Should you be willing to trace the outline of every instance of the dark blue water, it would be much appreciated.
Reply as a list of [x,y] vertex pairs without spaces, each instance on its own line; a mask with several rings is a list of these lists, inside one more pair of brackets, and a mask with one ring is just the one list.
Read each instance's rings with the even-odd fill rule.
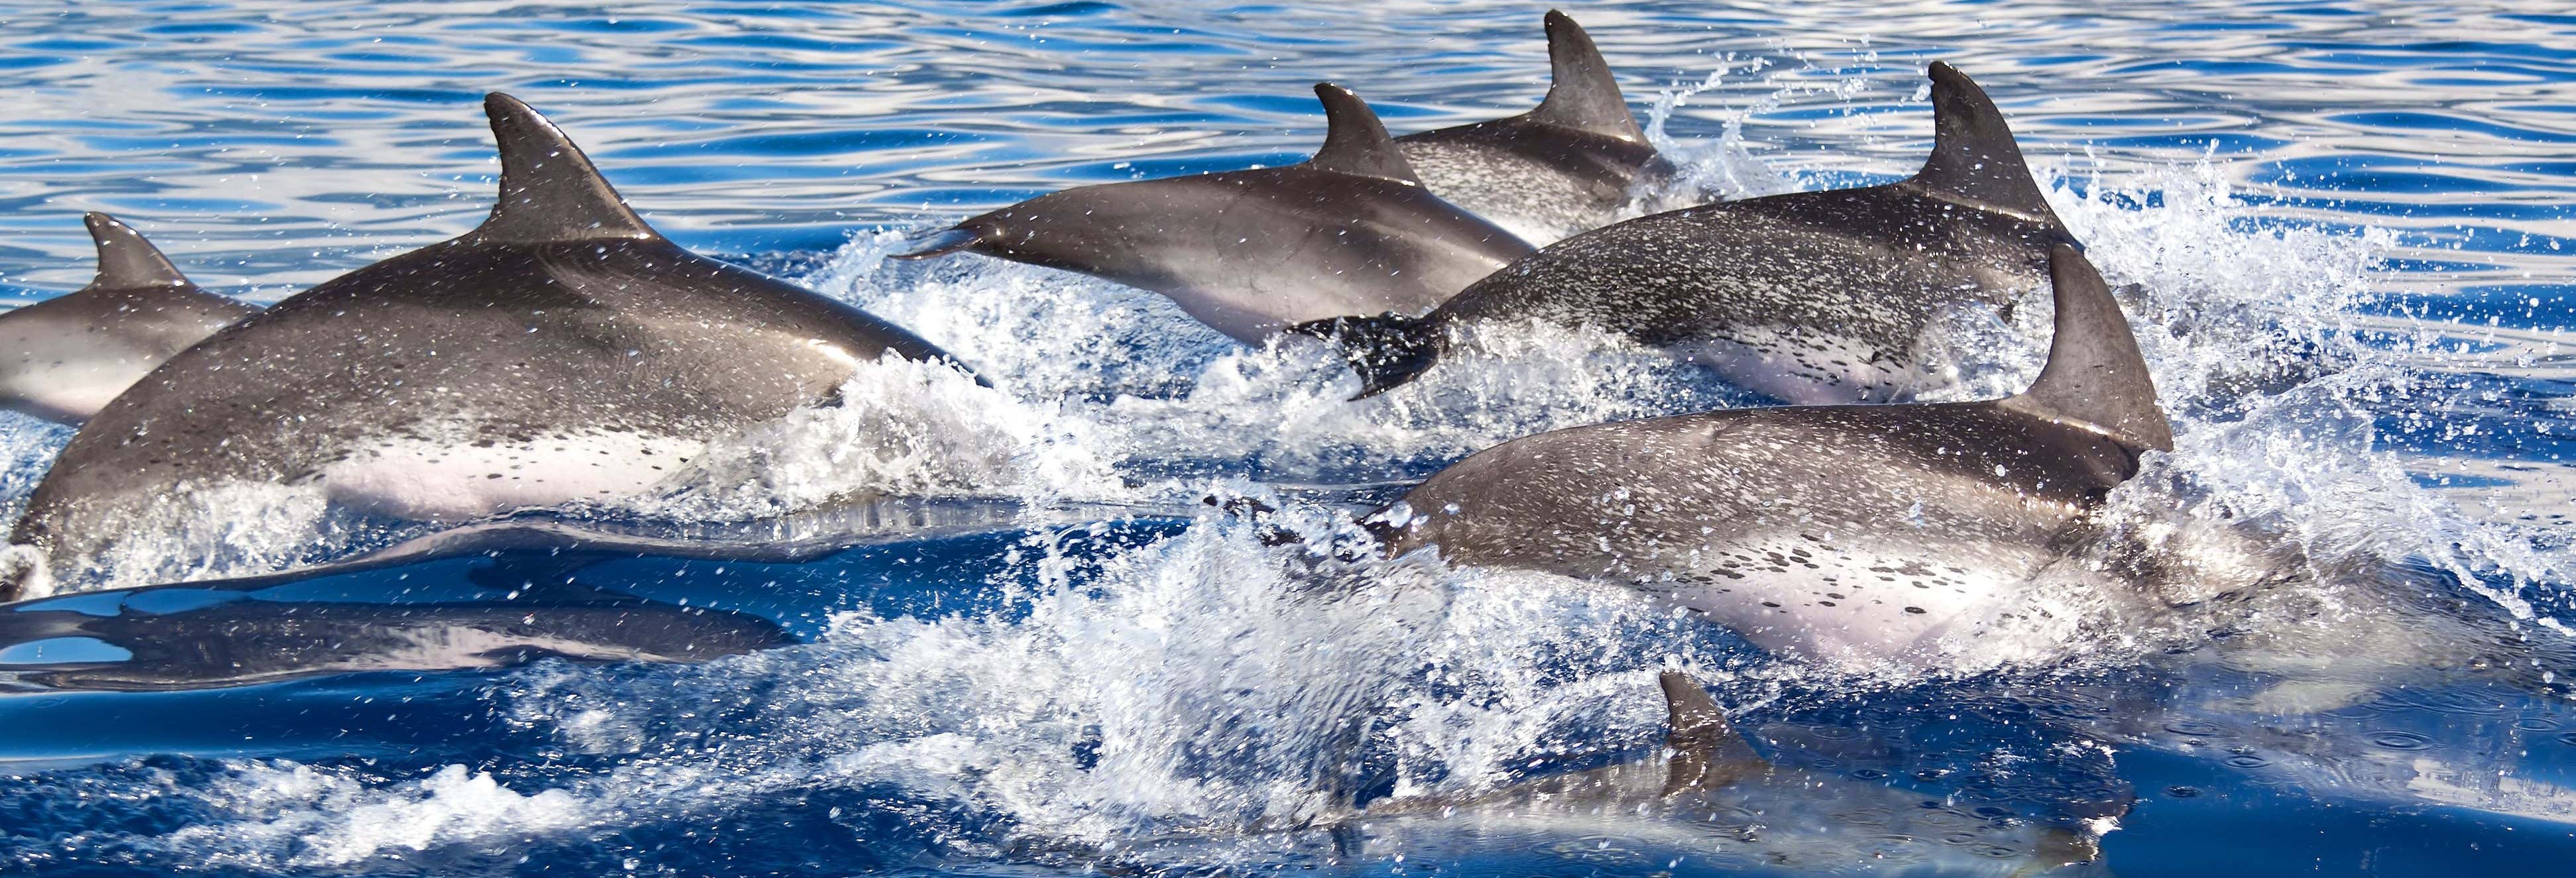
[[[1211,492],[1262,496],[1309,529],[1478,448],[1540,429],[1743,402],[1685,364],[1597,340],[1532,332],[1391,395],[1360,401],[1315,350],[1237,347],[1151,296],[1049,271],[977,260],[887,264],[896,235],[1066,185],[1300,161],[1322,132],[1306,86],[1326,78],[1357,88],[1399,132],[1520,112],[1545,88],[1538,6],[1101,4],[27,3],[0,11],[0,286],[22,303],[72,290],[91,272],[81,210],[118,213],[208,287],[265,300],[471,227],[488,210],[494,164],[476,100],[505,89],[552,115],[654,224],[684,243],[865,305],[971,360],[996,388],[890,374],[844,390],[944,427],[907,444],[875,444],[884,424],[815,417],[721,450],[644,512],[697,529],[658,550],[588,555],[533,551],[304,577],[189,585],[311,557],[327,521],[209,506],[135,526],[171,541],[116,571],[130,592],[61,595],[0,613],[0,874],[388,874],[745,875],[1333,872],[1395,874],[2559,874],[2576,854],[2576,554],[2570,551],[2576,375],[2561,339],[2576,300],[2576,17],[2553,5],[2321,4],[1608,4],[1573,6],[1689,175],[1672,196],[1717,197],[1879,181],[1909,173],[1929,141],[1922,64],[1948,58],[1993,92],[2105,274],[2145,289],[2133,316],[2178,429],[2178,447],[2114,497],[2124,521],[2229,523],[2307,561],[2293,585],[2149,614],[2077,576],[2028,598],[2058,621],[1926,673],[1863,675],[1790,664],[1616,589],[1419,562],[1346,563],[1279,546],[1197,502]],[[1786,778],[1670,809],[1477,805],[1520,784],[1658,756],[1662,668],[1690,668]],[[1943,329],[1963,398],[2011,391],[2037,370],[2043,337],[1967,317]],[[21,503],[69,431],[0,414],[1,495]],[[848,511],[834,499],[867,490],[967,498],[961,505]],[[204,532],[237,550],[224,570],[181,563]],[[2060,868],[2069,839],[2099,834],[2099,861]]]

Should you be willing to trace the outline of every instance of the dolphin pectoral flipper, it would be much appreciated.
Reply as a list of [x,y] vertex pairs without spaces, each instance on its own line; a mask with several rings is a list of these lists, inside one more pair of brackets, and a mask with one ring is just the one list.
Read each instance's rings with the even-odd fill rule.
[[1686,673],[1666,670],[1659,677],[1660,686],[1668,701],[1668,746],[1672,751],[1662,795],[1724,786],[1769,766],[1753,752],[1748,742],[1732,727],[1704,688]]
[[580,149],[562,131],[523,102],[496,91],[486,96],[485,108],[496,139],[501,166],[500,195],[488,219],[472,233],[481,241],[527,243],[608,238],[650,240],[662,237],[631,210]]
[[2002,406],[2034,416],[2098,430],[2133,450],[2173,450],[2171,427],[2157,400],[2156,390],[2130,326],[2104,280],[2087,259],[2071,245],[2058,244],[2051,251],[2051,267],[2056,313],[2049,357],[2039,377],[2024,393],[2001,401]]
[[1426,319],[1390,313],[1373,316],[1339,317],[1291,325],[1285,332],[1322,339],[1339,345],[1346,362],[1362,382],[1362,390],[1351,399],[1368,398],[1412,380],[1436,362],[1444,334],[1440,327]]
[[84,215],[84,221],[95,243],[98,255],[98,271],[92,286],[100,289],[193,288],[191,282],[153,245],[133,229],[105,213],[93,212]]
[[1636,143],[1644,143],[1646,138],[1632,115],[1605,59],[1591,38],[1574,20],[1560,11],[1550,10],[1544,20],[1549,42],[1552,79],[1550,90],[1540,104],[1526,116],[1536,122],[1587,132]]
[[2030,173],[2005,118],[1983,89],[1961,72],[1942,61],[1930,64],[1935,120],[1935,145],[1922,170],[1904,184],[1926,191],[1964,199],[2063,229]]
[[1331,83],[1319,83],[1313,88],[1325,108],[1328,130],[1324,144],[1306,164],[1314,169],[1378,178],[1419,185],[1416,173],[1372,109],[1350,90]]

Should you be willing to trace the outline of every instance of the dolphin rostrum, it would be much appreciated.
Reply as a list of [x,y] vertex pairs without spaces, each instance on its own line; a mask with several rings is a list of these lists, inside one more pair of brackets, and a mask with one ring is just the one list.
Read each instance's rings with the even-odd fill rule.
[[1421,313],[1532,248],[1514,235],[1439,198],[1424,186],[1370,108],[1346,88],[1321,83],[1314,88],[1326,111],[1328,131],[1323,147],[1307,162],[1290,166],[1080,187],[1039,197],[967,219],[897,258],[919,258],[964,251],[1092,275],[1165,295],[1199,321],[1242,341],[1254,342],[1292,324],[1352,313]]
[[[487,221],[463,236],[367,266],[280,302],[170,359],[98,413],[75,435],[31,498],[11,541],[33,546],[48,562],[28,576],[82,577],[124,540],[170,539],[141,525],[194,507],[257,520],[283,485],[364,515],[414,522],[457,522],[515,510],[631,496],[683,465],[710,440],[829,399],[860,366],[886,355],[937,362],[946,354],[909,332],[842,303],[687,251],[658,234],[629,208],[570,139],[525,104],[496,92],[485,103],[501,158],[500,196]],[[208,553],[226,550],[227,536],[206,538]]]
[[1788,194],[1712,204],[1633,219],[1560,241],[1484,278],[1420,319],[1397,313],[1303,324],[1294,332],[1341,339],[1369,395],[1412,379],[1453,342],[1453,331],[1475,323],[1532,320],[1608,331],[1684,354],[1741,386],[1797,404],[1903,399],[1935,379],[1923,370],[1921,342],[1934,319],[1947,308],[1974,301],[2005,307],[2044,281],[2049,247],[2074,240],[2048,206],[1997,107],[1974,82],[1945,63],[1930,66],[1936,145],[1919,174],[1882,186]]
[[1432,546],[1451,563],[1532,570],[1619,583],[1664,596],[1768,648],[1854,667],[1919,665],[1996,618],[2035,574],[2084,540],[2108,491],[2136,473],[2143,452],[2171,449],[2171,432],[2127,322],[2098,274],[2073,246],[2054,249],[2055,332],[2047,365],[2026,392],[2008,398],[1966,403],[1820,406],[1738,409],[1564,429],[1506,442],[1442,470],[1374,518],[1390,554]]
[[78,291],[0,314],[0,349],[10,352],[0,362],[0,406],[74,425],[87,420],[114,397],[165,360],[228,325],[259,311],[258,307],[201,290],[181,274],[155,247],[132,229],[104,213],[88,213],[84,219],[98,250],[97,278]]
[[1672,172],[1633,117],[1609,67],[1588,34],[1571,18],[1553,9],[1544,17],[1553,77],[1548,93],[1535,109],[1517,116],[1405,135],[1395,141],[1424,184],[1442,198],[1496,223],[1533,243],[1546,244],[1606,224],[1626,205],[1639,182],[1650,182]]

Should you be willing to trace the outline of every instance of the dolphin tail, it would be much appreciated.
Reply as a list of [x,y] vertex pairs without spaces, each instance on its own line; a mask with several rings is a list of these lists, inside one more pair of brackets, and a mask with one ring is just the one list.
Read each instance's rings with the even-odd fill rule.
[[2134,450],[2172,450],[2172,433],[2131,327],[2102,277],[2078,249],[2066,243],[2052,248],[2051,267],[2056,313],[2049,357],[2040,375],[2026,391],[2001,404],[2034,416],[2095,430]]
[[1634,143],[1646,143],[1645,135],[1630,111],[1610,69],[1591,37],[1570,17],[1553,9],[1545,15],[1545,27],[1549,42],[1552,80],[1550,89],[1540,105],[1526,116],[1532,121],[1605,136]]
[[906,242],[909,249],[887,254],[891,258],[905,260],[917,260],[969,250],[983,241],[983,234],[978,230],[961,224]]
[[95,243],[98,255],[98,272],[91,286],[103,289],[138,289],[156,287],[193,288],[193,284],[153,245],[137,232],[108,214],[93,212],[84,215],[85,223]]
[[1289,327],[1287,332],[1321,339],[1339,344],[1346,362],[1362,381],[1362,390],[1351,399],[1365,399],[1413,380],[1437,361],[1444,333],[1429,319],[1390,313],[1366,317],[1340,317],[1306,322]]
[[2064,228],[2031,175],[2004,116],[1980,86],[1946,62],[1934,62],[1929,68],[1935,116],[1935,144],[1929,160],[1910,182],[1916,187],[1964,199],[2036,221],[2063,232]]
[[1668,748],[1672,750],[1663,795],[1724,786],[1756,770],[1768,767],[1731,725],[1705,689],[1686,673],[1667,670],[1660,675],[1659,684],[1668,702]]

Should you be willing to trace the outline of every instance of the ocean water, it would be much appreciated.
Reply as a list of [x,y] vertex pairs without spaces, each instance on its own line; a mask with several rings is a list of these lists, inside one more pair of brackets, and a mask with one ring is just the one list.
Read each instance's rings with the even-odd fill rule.
[[[1062,186],[1297,162],[1321,139],[1313,81],[1352,86],[1400,133],[1521,112],[1546,88],[1540,6],[1512,4],[889,3],[28,3],[0,7],[0,294],[22,304],[74,289],[92,272],[80,211],[120,215],[206,287],[264,301],[472,227],[489,208],[495,166],[476,100],[502,89],[550,114],[655,225],[689,247],[789,278],[902,323],[970,361],[992,387],[926,369],[870,368],[843,390],[860,414],[808,412],[719,444],[650,498],[545,520],[634,538],[621,555],[533,552],[242,580],[413,536],[346,526],[305,497],[265,495],[166,509],[100,581],[0,611],[0,874],[471,875],[1223,874],[2557,875],[2576,853],[2576,471],[2576,351],[2562,350],[2576,272],[2576,17],[2558,4],[2363,3],[1572,4],[1684,177],[1643,205],[1881,182],[1910,173],[1930,141],[1923,64],[1949,59],[1996,96],[2066,219],[2128,302],[2179,438],[2114,498],[2112,520],[2194,559],[2197,534],[2247,535],[2299,565],[2293,582],[2149,613],[2079,574],[2027,598],[2052,621],[1920,670],[1860,672],[1785,661],[1619,589],[1406,560],[1355,563],[1272,541],[1201,499],[1255,497],[1319,538],[1409,482],[1484,446],[1548,428],[1757,402],[1683,363],[1597,337],[1500,332],[1420,384],[1367,401],[1317,347],[1235,345],[1152,296],[1067,274],[973,258],[888,263],[904,235]],[[1493,804],[1523,785],[1661,755],[1660,670],[1693,672],[1785,779],[1723,791],[1687,809],[1627,800],[1544,809]],[[2010,393],[2037,372],[2046,327],[1964,312],[1940,329],[1959,399]],[[70,431],[0,413],[0,500],[21,505]],[[853,506],[840,499],[873,490],[922,499]]]

